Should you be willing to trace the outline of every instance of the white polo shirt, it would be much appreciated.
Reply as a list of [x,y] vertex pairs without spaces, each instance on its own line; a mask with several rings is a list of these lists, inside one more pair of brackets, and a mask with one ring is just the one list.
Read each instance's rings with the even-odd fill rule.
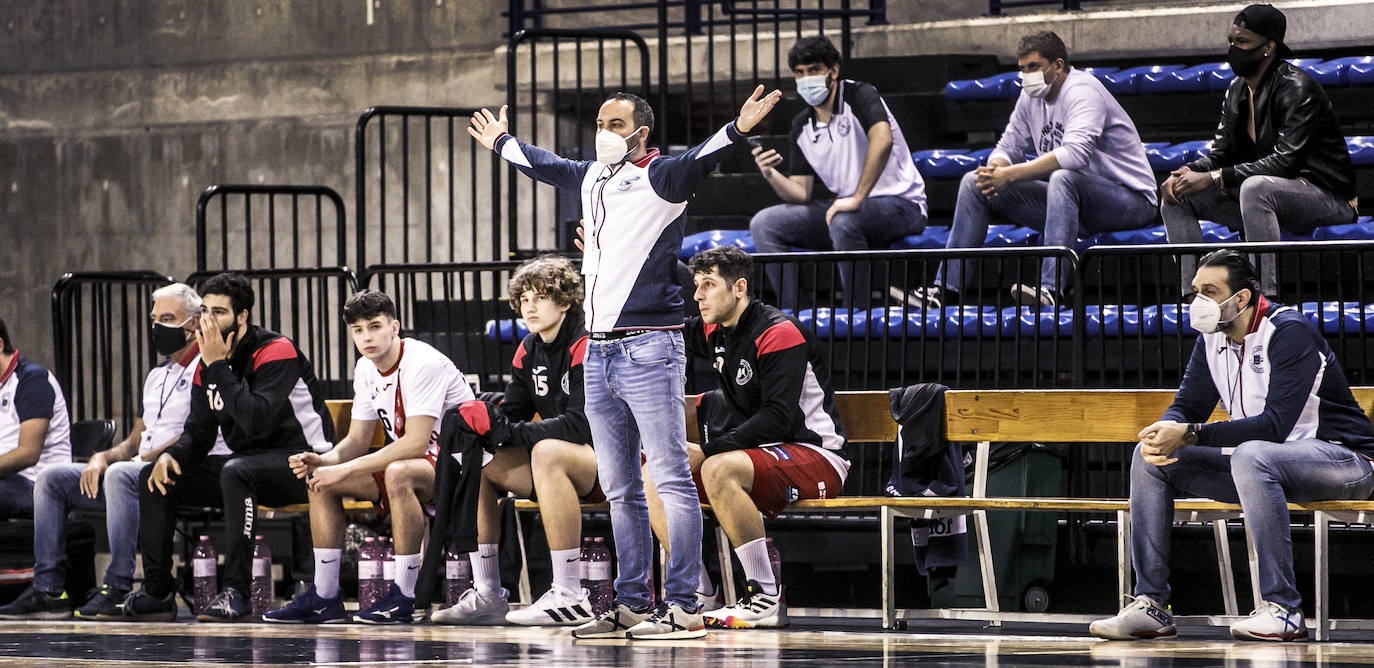
[[32,482],[43,467],[56,463],[71,462],[70,424],[67,406],[59,384],[51,372],[23,358],[16,352],[8,368],[0,371],[0,455],[18,449],[21,422],[33,419],[50,419],[49,425],[38,463],[18,473]]
[[438,440],[443,414],[458,404],[476,399],[472,389],[451,360],[430,345],[415,339],[401,339],[401,354],[395,366],[385,371],[378,370],[375,364],[365,357],[359,357],[355,367],[355,395],[352,405],[351,419],[362,421],[381,421],[391,442],[405,436],[407,418],[415,416],[429,416],[435,420],[425,454],[432,462],[438,455]]
[[[169,358],[151,370],[145,380],[139,416],[143,419],[145,429],[140,440],[138,456],[146,461],[146,454],[171,443],[184,431],[185,422],[190,413],[191,393],[195,371],[200,361],[199,348],[194,347],[180,360]],[[229,455],[233,453],[224,442],[222,433],[217,433],[216,442],[209,455]]]

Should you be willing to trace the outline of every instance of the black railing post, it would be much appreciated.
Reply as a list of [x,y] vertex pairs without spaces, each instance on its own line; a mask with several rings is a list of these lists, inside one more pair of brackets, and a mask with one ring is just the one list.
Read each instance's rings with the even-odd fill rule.
[[658,64],[659,106],[657,118],[659,125],[659,143],[666,150],[669,144],[669,124],[668,119],[669,113],[668,22],[668,0],[658,0],[658,24],[657,28],[658,48]]

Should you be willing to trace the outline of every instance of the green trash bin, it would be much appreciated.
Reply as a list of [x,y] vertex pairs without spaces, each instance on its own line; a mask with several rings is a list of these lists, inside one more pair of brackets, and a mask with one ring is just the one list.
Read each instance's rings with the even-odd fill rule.
[[[1004,611],[1044,612],[1050,603],[1050,587],[1054,577],[1057,537],[1057,514],[1052,512],[988,511],[988,523],[1000,608]],[[1063,460],[1036,447],[1026,446],[1025,451],[988,474],[987,496],[1062,496]],[[958,570],[955,578],[944,586],[930,591],[931,606],[935,608],[980,608],[985,607],[974,525],[971,514],[967,521],[968,559]]]

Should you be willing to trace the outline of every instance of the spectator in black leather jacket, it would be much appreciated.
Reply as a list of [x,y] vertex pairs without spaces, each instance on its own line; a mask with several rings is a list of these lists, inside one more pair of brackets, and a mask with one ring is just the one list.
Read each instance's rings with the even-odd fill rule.
[[[1227,59],[1236,75],[1225,95],[1219,125],[1209,154],[1173,172],[1161,187],[1161,211],[1170,243],[1201,242],[1199,219],[1211,220],[1241,232],[1245,241],[1278,241],[1281,230],[1304,235],[1315,227],[1352,222],[1357,214],[1354,175],[1340,123],[1321,86],[1304,71],[1283,59],[1292,53],[1284,43],[1286,17],[1270,5],[1252,5],[1239,12],[1228,32],[1229,49]],[[1262,288],[1266,294],[1275,294],[1274,262],[1261,260]],[[1192,277],[1191,260],[1183,269],[1183,276]]]

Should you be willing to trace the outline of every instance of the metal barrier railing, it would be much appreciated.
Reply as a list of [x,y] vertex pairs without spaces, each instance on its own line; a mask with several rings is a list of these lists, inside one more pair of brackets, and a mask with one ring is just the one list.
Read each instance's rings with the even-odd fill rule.
[[[251,322],[289,337],[307,355],[329,398],[352,398],[352,344],[342,316],[342,307],[349,296],[357,291],[359,284],[354,272],[346,267],[322,267],[318,268],[244,270],[240,272],[254,285],[255,305],[251,312]],[[199,289],[208,278],[220,272],[196,272],[187,278],[187,283]]]
[[262,268],[313,266],[333,266],[347,264],[347,235],[344,204],[338,193],[329,187],[318,185],[263,185],[222,184],[208,186],[199,197],[196,209],[196,226],[197,272],[229,267]]
[[[576,159],[594,159],[587,149],[593,145],[596,114],[603,100],[616,91],[634,92],[649,100],[649,50],[643,37],[630,30],[568,30],[533,28],[516,32],[509,40],[507,54],[507,101],[511,133],[528,143]],[[581,211],[578,192],[558,192],[554,187],[529,180],[508,166],[507,208],[510,213],[508,250],[517,256],[541,249],[571,250],[571,238]],[[571,88],[564,86],[565,73],[571,71],[575,83]],[[541,56],[541,44],[551,47],[546,64]],[[571,54],[564,53],[563,45],[572,44]],[[493,256],[495,261],[507,256]]]
[[[699,143],[734,116],[743,100],[757,83],[771,80],[774,89],[792,78],[786,67],[784,35],[790,38],[812,31],[832,36],[846,61],[851,53],[853,20],[860,19],[872,24],[886,23],[886,0],[814,0],[651,0],[612,4],[590,1],[549,4],[536,0],[511,0],[507,11],[509,35],[545,27],[548,19],[556,19],[564,30],[583,27],[580,17],[586,17],[586,25],[652,34],[657,37],[657,83],[654,100],[658,114],[658,146]],[[681,84],[668,85],[672,63],[679,62],[683,68]],[[705,57],[694,53],[693,37],[705,37]],[[718,63],[728,63],[726,79],[717,80]],[[771,54],[760,52],[760,44],[772,38]],[[672,103],[673,91],[680,91],[682,104]],[[693,65],[704,60],[704,75]],[[669,49],[682,48],[681,55],[674,55]],[[697,105],[699,94],[706,106]],[[686,37],[680,44],[673,38]]]
[[174,282],[172,277],[151,271],[127,271],[123,272],[77,272],[64,274],[56,283],[51,293],[55,364],[54,372],[64,392],[72,421],[99,418],[115,418],[126,431],[132,427],[139,412],[144,376],[158,360],[148,341],[153,290]]
[[501,173],[503,167],[498,157],[473,141],[467,134],[468,118],[478,109],[398,106],[375,106],[362,113],[355,125],[355,223],[356,266],[390,262],[454,262],[504,258],[505,215],[502,209]]

